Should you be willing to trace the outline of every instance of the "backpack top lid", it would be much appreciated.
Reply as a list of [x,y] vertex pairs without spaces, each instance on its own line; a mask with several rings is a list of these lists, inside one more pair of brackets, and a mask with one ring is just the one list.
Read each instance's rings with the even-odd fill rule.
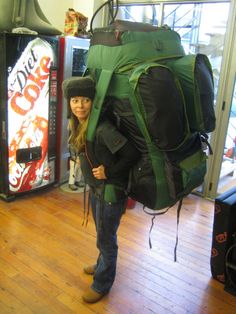
[[94,33],[91,39],[87,60],[87,67],[94,69],[104,69],[114,71],[116,71],[122,67],[140,63],[148,60],[152,61],[175,56],[184,56],[185,54],[184,50],[181,44],[181,40],[179,34],[166,27],[155,27],[149,24],[117,20],[116,19],[115,23],[105,28],[99,28],[94,30]]
[[[97,44],[96,41],[96,35],[98,35],[98,33],[116,33],[116,38],[118,41],[119,37],[118,35],[127,32],[154,32],[160,30],[164,30],[173,32],[169,26],[168,25],[164,25],[160,27],[151,25],[152,24],[138,22],[134,22],[123,20],[115,20],[114,23],[113,23],[106,27],[94,29],[93,36],[91,40],[91,45]],[[175,32],[179,38],[180,40],[180,36],[179,34]],[[116,41],[116,45],[118,44]]]

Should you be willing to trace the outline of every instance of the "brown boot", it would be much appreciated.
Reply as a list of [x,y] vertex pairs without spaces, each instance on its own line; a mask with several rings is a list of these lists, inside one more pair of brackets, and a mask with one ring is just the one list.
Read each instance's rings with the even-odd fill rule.
[[85,291],[85,292],[82,296],[83,301],[87,302],[88,303],[95,303],[97,302],[104,297],[106,293],[99,293],[94,290],[90,287],[89,289]]
[[90,275],[94,275],[96,268],[96,264],[94,265],[90,265],[83,268],[85,269],[83,269],[85,274]]

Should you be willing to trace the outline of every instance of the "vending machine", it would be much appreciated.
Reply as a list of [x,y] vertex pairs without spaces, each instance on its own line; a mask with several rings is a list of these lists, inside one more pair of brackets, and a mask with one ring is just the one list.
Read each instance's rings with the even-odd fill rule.
[[0,148],[0,196],[7,200],[14,197],[19,194],[26,193],[51,185],[55,182],[56,174],[56,127],[58,88],[58,61],[59,39],[55,36],[46,36],[26,34],[2,33],[0,35],[0,123],[1,127]]
[[58,110],[57,146],[57,172],[56,170],[57,178],[57,182],[60,184],[67,182],[69,178],[69,160],[70,156],[68,146],[68,141],[69,133],[68,129],[67,106],[67,101],[63,98],[61,86],[63,80],[73,76],[82,76],[86,69],[86,60],[90,42],[89,38],[83,38],[68,36],[65,37],[60,37],[60,48],[59,75],[58,104],[59,112]]

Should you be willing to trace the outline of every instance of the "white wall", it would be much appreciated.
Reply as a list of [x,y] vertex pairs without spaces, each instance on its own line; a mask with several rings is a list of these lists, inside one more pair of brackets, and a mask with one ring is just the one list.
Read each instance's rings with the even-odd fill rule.
[[[63,32],[64,28],[65,12],[69,9],[67,8],[72,8],[88,17],[88,31],[90,24],[91,19],[93,14],[99,6],[105,2],[105,0],[65,0],[61,1],[55,0],[37,0],[44,14],[53,26]],[[96,18],[95,18],[93,27],[102,27],[102,15],[100,12]]]
[[50,22],[53,26],[63,32],[64,28],[65,12],[69,9],[67,8],[73,7],[73,0],[65,0],[61,1],[55,0],[38,0],[39,5],[45,16]]

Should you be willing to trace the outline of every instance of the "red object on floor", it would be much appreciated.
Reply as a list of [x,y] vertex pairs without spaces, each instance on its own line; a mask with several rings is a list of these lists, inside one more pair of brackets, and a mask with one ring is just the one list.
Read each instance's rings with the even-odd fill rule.
[[128,198],[127,207],[127,209],[133,209],[135,207],[136,203],[136,201],[130,198]]

